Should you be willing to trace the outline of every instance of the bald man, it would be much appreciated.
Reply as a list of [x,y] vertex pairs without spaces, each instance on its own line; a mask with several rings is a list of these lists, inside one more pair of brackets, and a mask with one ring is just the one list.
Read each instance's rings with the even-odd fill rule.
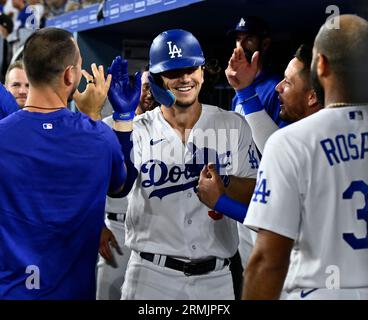
[[258,173],[257,183],[244,224],[259,232],[245,274],[244,299],[279,299],[289,266],[290,254],[293,247],[300,249],[290,268],[286,284],[287,299],[368,299],[368,236],[367,232],[368,214],[368,92],[366,85],[368,70],[368,22],[357,16],[343,14],[340,18],[340,29],[330,29],[328,23],[322,26],[315,40],[313,51],[312,76],[315,89],[326,108],[275,133],[267,141]]

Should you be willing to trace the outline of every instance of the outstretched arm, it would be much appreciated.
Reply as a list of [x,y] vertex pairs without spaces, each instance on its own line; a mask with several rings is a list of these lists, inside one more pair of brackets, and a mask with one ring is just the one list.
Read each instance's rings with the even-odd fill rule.
[[270,135],[279,128],[266,111],[259,98],[254,86],[252,84],[256,77],[258,69],[259,52],[254,52],[251,63],[248,62],[242,48],[239,44],[235,49],[228,63],[228,67],[225,72],[229,83],[236,91],[236,100],[241,104],[247,121],[250,127],[251,127],[253,139],[258,149],[263,153],[265,144]]

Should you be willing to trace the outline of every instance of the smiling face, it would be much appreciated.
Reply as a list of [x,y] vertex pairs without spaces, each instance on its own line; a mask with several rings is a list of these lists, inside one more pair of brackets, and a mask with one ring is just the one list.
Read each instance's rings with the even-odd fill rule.
[[187,108],[193,105],[198,102],[198,96],[204,81],[203,73],[203,69],[200,67],[193,67],[191,68],[180,69],[167,71],[162,73],[161,76],[163,80],[164,87],[169,90],[175,95],[176,99],[175,104],[179,107],[183,108]]
[[29,89],[29,83],[26,74],[24,70],[19,68],[13,68],[8,72],[5,85],[8,90],[14,97],[19,106],[22,108],[24,107],[27,97]]
[[279,94],[280,106],[280,118],[287,121],[294,122],[299,120],[305,117],[307,113],[308,107],[308,98],[311,91],[306,82],[300,72],[304,69],[304,64],[296,58],[293,58],[290,62],[285,71],[285,76],[283,80],[276,86],[276,90]]

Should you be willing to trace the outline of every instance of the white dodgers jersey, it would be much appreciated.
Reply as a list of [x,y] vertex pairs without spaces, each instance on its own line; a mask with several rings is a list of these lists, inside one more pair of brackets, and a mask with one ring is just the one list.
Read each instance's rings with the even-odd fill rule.
[[195,192],[199,176],[198,165],[209,162],[218,163],[217,168],[221,174],[255,178],[258,165],[257,153],[253,143],[249,126],[241,116],[209,105],[202,105],[201,116],[193,128],[189,131],[186,144],[182,142],[181,135],[176,132],[164,118],[160,107],[135,118],[133,130],[134,156],[135,166],[139,173],[132,190],[126,220],[126,245],[133,250],[193,259],[201,259],[213,256],[227,258],[235,254],[238,244],[238,238],[236,221],[221,215],[213,215],[210,209],[200,202]]
[[257,183],[244,225],[269,230],[294,240],[297,252],[290,267],[285,288],[289,291],[307,288],[335,289],[368,288],[368,235],[367,231],[368,221],[368,107],[351,107],[324,109],[273,134],[267,142],[258,173]]

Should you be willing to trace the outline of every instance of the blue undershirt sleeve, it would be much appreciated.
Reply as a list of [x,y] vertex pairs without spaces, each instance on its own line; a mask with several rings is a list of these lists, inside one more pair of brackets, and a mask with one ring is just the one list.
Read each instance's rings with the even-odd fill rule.
[[264,109],[264,108],[256,92],[254,86],[250,85],[242,90],[236,91],[237,102],[241,104],[245,114],[250,114]]
[[117,137],[121,145],[125,160],[126,167],[127,171],[126,180],[124,184],[123,190],[117,194],[109,194],[109,196],[114,198],[126,196],[131,190],[136,179],[138,175],[138,172],[134,165],[133,158],[132,160],[133,154],[131,151],[133,150],[133,142],[131,138],[132,131],[126,132],[122,132],[113,130]]

